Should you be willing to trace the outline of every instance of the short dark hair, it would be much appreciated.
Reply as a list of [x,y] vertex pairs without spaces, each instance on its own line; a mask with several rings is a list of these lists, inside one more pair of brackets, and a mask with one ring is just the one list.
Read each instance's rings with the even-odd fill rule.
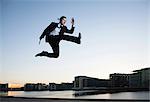
[[64,17],[65,18],[67,17],[65,16],[61,16],[59,20],[60,20],[60,23]]

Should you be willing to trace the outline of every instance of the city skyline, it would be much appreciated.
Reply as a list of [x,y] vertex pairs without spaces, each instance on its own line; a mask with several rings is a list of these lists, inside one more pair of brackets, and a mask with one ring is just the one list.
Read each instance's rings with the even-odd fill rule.
[[[7,85],[9,89],[10,88],[12,89],[10,90],[15,90],[15,88],[20,89],[21,89],[26,85],[44,85],[44,86],[49,84],[49,85],[51,84],[52,86],[55,85],[62,85],[66,84],[75,85],[76,87],[75,82],[77,85],[78,83],[78,82],[76,83],[75,80],[80,82],[82,82],[78,80],[80,79],[81,81],[86,83],[88,81],[83,81],[84,80],[87,79],[85,80],[92,78],[92,79],[97,80],[101,80],[103,82],[103,81],[107,82],[104,84],[109,87],[111,81],[113,80],[113,81],[112,85],[115,86],[113,85],[118,85],[120,86],[122,84],[129,87],[130,85],[130,88],[142,86],[146,87],[148,86],[149,88],[149,79],[150,67],[146,68],[144,68],[136,70],[131,71],[134,72],[129,74],[125,73],[113,73],[109,74],[109,79],[107,79],[93,78],[89,76],[74,76],[74,80],[73,80],[70,82],[60,82],[62,83],[50,82],[49,80],[49,83],[43,83],[39,82],[35,83],[32,82],[28,83],[28,82],[23,85],[19,84],[14,84],[4,83],[0,83],[2,85]],[[96,84],[91,82],[94,87]],[[102,85],[105,83],[101,84],[103,83],[100,84],[100,83],[98,84],[104,86]],[[116,83],[118,84],[114,84],[114,82]],[[53,90],[54,87],[52,87]],[[126,81],[125,83],[123,82]],[[78,85],[76,86],[79,87]],[[109,82],[109,86],[108,84]],[[121,78],[118,78],[119,77]]]
[[[149,16],[150,6],[149,0],[124,0],[120,1],[116,0],[111,0],[77,1],[69,1],[65,0],[61,1],[57,0],[56,1],[52,0],[37,0],[39,1],[31,0],[32,1],[24,0],[21,1],[17,0],[1,0],[1,15],[0,22],[2,22],[0,26],[1,37],[0,44],[1,57],[0,60],[1,63],[0,68],[1,74],[0,78],[0,82],[5,83],[18,83],[23,84],[26,82],[39,82],[48,83],[49,81],[58,83],[63,82],[70,82],[74,76],[81,75],[89,76],[104,79],[109,79],[109,74],[114,72],[121,73],[132,73],[132,70],[136,70],[150,66],[149,59],[150,54],[149,53]],[[70,21],[73,16],[75,19],[75,31],[73,35],[77,36],[80,31],[82,34],[81,45],[77,45],[66,41],[61,41],[60,46],[60,57],[57,59],[43,58],[35,58],[35,54],[43,50],[52,51],[48,44],[46,44],[44,40],[41,41],[41,45],[38,45],[39,38],[45,28],[52,22],[58,22],[57,18],[58,18],[64,15],[67,17],[67,26],[70,27]]]

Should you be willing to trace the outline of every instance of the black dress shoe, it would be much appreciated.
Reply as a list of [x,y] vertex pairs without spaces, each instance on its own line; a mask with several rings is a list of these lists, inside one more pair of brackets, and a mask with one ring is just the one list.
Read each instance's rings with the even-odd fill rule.
[[81,44],[81,33],[79,33],[78,40],[78,42],[76,43]]
[[40,53],[35,55],[35,57],[40,56],[47,56],[48,54],[48,52],[44,51],[43,51]]
[[36,57],[41,56],[41,53],[39,53],[34,56]]
[[80,32],[78,38],[81,39],[81,34]]

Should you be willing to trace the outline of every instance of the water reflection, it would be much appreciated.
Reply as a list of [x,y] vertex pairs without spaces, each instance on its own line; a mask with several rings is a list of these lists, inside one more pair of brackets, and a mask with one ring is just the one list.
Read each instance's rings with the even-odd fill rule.
[[[149,91],[139,92],[125,92],[115,93],[109,94],[111,93],[103,94],[98,94],[92,95],[88,94],[91,93],[96,90],[91,90],[89,91],[32,91],[28,92],[20,91],[16,91],[0,92],[1,97],[2,96],[10,96],[25,97],[31,97],[46,98],[73,98],[82,99],[80,98],[85,99],[149,99]],[[75,93],[79,93],[79,95],[77,96],[75,96]]]
[[0,96],[8,96],[8,91],[0,91]]
[[23,95],[24,92],[22,91],[8,91],[8,96],[18,96]]
[[145,92],[123,92],[111,94],[109,96],[110,99],[120,99],[124,98],[128,99],[132,98],[133,99],[149,99],[149,92],[147,91]]
[[85,90],[83,91],[75,91],[73,95],[74,95],[74,97],[84,96],[89,95],[93,95],[100,94],[100,91],[96,90]]

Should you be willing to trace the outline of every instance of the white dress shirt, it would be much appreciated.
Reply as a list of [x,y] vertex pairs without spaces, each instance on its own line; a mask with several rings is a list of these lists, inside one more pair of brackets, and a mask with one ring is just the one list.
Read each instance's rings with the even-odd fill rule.
[[58,25],[58,27],[56,27],[52,32],[51,31],[49,35],[55,35],[53,36],[58,35],[59,35],[60,30],[61,30],[60,26],[61,26],[60,22]]

